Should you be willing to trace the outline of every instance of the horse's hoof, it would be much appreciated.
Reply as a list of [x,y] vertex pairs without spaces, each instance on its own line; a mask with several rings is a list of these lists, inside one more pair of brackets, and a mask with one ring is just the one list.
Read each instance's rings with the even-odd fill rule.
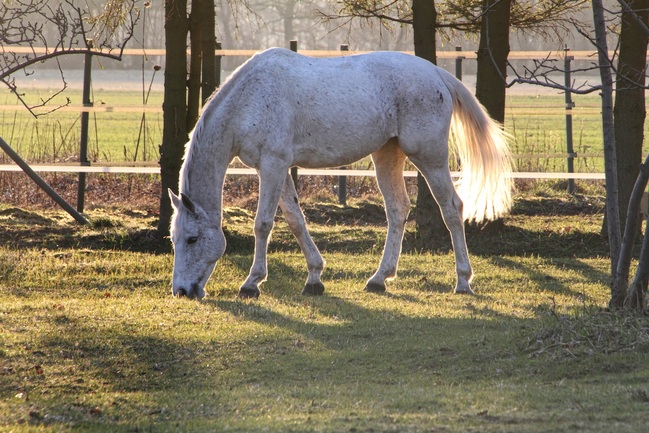
[[384,293],[386,290],[386,286],[383,284],[378,283],[368,282],[364,289],[364,291],[374,293]]
[[257,299],[260,295],[260,291],[257,287],[253,288],[241,287],[237,297],[240,299]]
[[470,287],[469,285],[462,287],[458,286],[456,286],[454,292],[455,294],[468,295],[473,295],[475,294]]
[[318,283],[310,284],[306,284],[302,292],[302,295],[316,296],[320,296],[323,295],[325,289],[323,284],[320,282],[316,282]]

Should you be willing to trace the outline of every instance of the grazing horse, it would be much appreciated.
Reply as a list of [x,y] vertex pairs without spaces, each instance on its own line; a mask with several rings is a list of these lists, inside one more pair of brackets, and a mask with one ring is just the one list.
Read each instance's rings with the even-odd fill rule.
[[[384,199],[388,224],[387,238],[379,268],[366,283],[365,291],[384,292],[386,279],[395,277],[410,202],[403,179],[404,163],[407,157],[425,178],[439,206],[453,242],[457,277],[455,293],[472,293],[470,282],[472,275],[465,238],[464,220],[494,219],[507,212],[511,203],[511,160],[504,133],[465,86],[448,72],[418,57],[396,52],[382,52],[323,59],[307,57],[285,49],[273,48],[255,55],[236,70],[206,104],[188,142],[180,175],[179,196],[169,191],[174,211],[171,223],[171,236],[175,251],[172,290],[173,295],[202,298],[205,294],[204,287],[226,247],[222,224],[222,196],[227,167],[235,157],[256,170],[260,179],[258,205],[254,223],[254,260],[247,278],[240,288],[239,297],[259,297],[259,285],[267,278],[267,248],[278,205],[305,255],[308,275],[302,294],[319,296],[324,290],[321,276],[325,263],[307,229],[294,184],[288,170],[292,167],[318,168],[344,166],[371,154],[374,163],[378,185]],[[449,135],[452,131],[463,170],[456,191],[449,169]]]

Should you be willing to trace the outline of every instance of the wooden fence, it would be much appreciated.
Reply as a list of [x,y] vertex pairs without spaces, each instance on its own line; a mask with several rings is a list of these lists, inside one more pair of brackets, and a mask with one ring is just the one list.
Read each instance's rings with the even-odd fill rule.
[[[81,163],[73,164],[36,164],[31,166],[34,172],[68,172],[79,173],[80,179],[79,194],[82,198],[85,187],[85,173],[92,173],[160,174],[158,163],[142,164],[128,164],[124,163],[93,165],[87,161],[83,144],[84,139],[82,130],[82,148],[80,158]],[[566,96],[566,104],[565,109],[568,146],[565,154],[552,154],[553,158],[567,158],[569,172],[515,172],[512,177],[522,179],[568,179],[574,190],[574,179],[604,179],[604,173],[573,173],[571,162],[576,156],[571,146],[571,105],[568,92]],[[570,60],[589,60],[596,57],[596,53],[591,51],[514,51],[509,54],[509,60],[551,59],[565,61],[566,82],[569,82]],[[162,107],[140,106],[95,106],[84,98],[84,105],[72,105],[61,107],[59,111],[72,111],[82,113],[82,119],[90,113],[113,112],[161,113]],[[374,170],[330,169],[300,169],[300,175],[309,176],[338,176],[341,182],[348,176],[374,176]],[[364,53],[367,51],[350,51],[343,45],[340,50],[297,50],[297,41],[291,41],[291,49],[305,55],[317,57],[329,57]],[[476,59],[476,53],[464,51],[458,48],[454,51],[439,51],[436,56],[440,59],[456,59],[456,76],[461,79],[462,73],[462,60],[467,59]],[[27,47],[13,47],[2,52],[2,56],[10,53],[44,55],[54,52],[42,47],[35,48]],[[128,56],[165,56],[164,49],[125,49],[122,54]],[[250,57],[259,50],[229,50],[217,49],[216,54],[219,61],[223,57]],[[92,53],[81,49],[75,49],[68,52],[86,55],[86,69],[84,75],[84,95],[89,85]],[[251,175],[256,173],[253,169],[229,168],[228,175]],[[0,165],[0,171],[22,171],[19,165]],[[0,106],[0,110],[21,110],[25,107],[16,105]],[[414,177],[418,174],[414,171],[406,171],[403,176]],[[518,155],[515,157],[539,157],[543,155]],[[83,200],[78,203],[79,212],[83,211]],[[220,82],[220,66],[217,70],[217,82]],[[344,195],[339,200],[344,201]],[[292,173],[297,176],[296,170]]]

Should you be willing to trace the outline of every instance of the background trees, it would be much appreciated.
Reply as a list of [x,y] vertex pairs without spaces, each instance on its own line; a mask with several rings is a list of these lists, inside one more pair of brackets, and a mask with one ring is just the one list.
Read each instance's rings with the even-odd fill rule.
[[[337,15],[330,15],[329,19],[352,18],[368,20],[374,19],[385,25],[392,23],[412,26],[413,31],[415,54],[436,63],[436,39],[440,29],[444,38],[453,33],[462,33],[464,37],[479,33],[477,68],[476,95],[493,118],[503,123],[505,112],[505,92],[509,49],[510,27],[542,35],[557,34],[566,27],[570,14],[584,5],[585,1],[563,0],[548,2],[539,2],[523,0],[463,0],[440,2],[440,13],[436,9],[434,1],[413,0],[411,4],[403,0],[387,1],[365,0],[340,0]],[[424,180],[418,176],[418,192],[415,213],[420,248],[429,249],[433,247],[432,242],[449,245],[448,236],[437,207]]]
[[[85,7],[79,7],[71,0],[56,1],[38,0],[4,1],[0,14],[0,48],[4,54],[0,58],[0,79],[32,114],[37,115],[34,109],[45,106],[68,87],[61,65],[62,57],[90,53],[96,56],[121,60],[124,49],[133,37],[140,10],[134,0],[123,0],[112,2],[88,2]],[[16,83],[16,74],[32,75],[34,66],[48,61],[55,62],[59,70],[61,79],[60,89],[35,105],[26,102],[24,95]]]

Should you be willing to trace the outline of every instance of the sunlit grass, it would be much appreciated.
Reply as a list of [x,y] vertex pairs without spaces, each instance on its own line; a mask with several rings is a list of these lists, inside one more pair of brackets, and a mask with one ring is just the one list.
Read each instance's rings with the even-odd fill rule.
[[[566,171],[566,137],[564,96],[558,93],[554,95],[524,95],[512,94],[507,100],[505,126],[514,138],[511,143],[513,153],[521,157],[517,159],[516,168],[520,171]],[[142,123],[142,112],[99,112],[90,114],[89,147],[89,156],[92,161],[108,162],[125,161],[155,161],[159,158],[158,147],[162,139],[162,112],[147,113]],[[12,111],[0,110],[0,135],[27,159],[40,162],[68,160],[78,157],[80,114],[68,111],[60,111],[36,119],[22,109]],[[603,170],[603,153],[599,96],[591,95],[574,95],[576,106],[573,110],[573,147],[578,156],[575,160],[575,169],[580,172],[594,172]],[[93,94],[94,106],[142,106],[142,92],[132,92],[97,89]],[[73,105],[80,105],[81,94],[80,90],[69,90],[52,103],[63,104],[69,96]],[[149,95],[147,106],[152,107],[162,107],[163,92],[155,91]],[[17,105],[16,98],[6,92],[0,96],[0,101],[5,105]],[[46,90],[30,92],[27,96],[32,103],[48,95]]]
[[[142,112],[132,111],[117,111],[103,112],[89,113],[88,158],[92,161],[110,162],[121,161],[155,161],[159,159],[158,148],[162,138],[162,112],[149,112],[143,117]],[[23,108],[16,110],[0,110],[0,135],[22,156],[30,161],[43,162],[78,160],[80,133],[80,114],[73,111],[63,110],[35,118]],[[113,91],[100,89],[93,93],[93,100],[96,107],[106,106],[111,107],[142,106],[142,95],[137,92]],[[81,90],[70,90],[51,101],[52,106],[65,105],[68,97],[72,105],[81,106]],[[146,106],[158,108],[162,106],[163,92],[151,92]],[[6,93],[0,95],[0,101],[2,105],[14,106],[18,104],[16,98]],[[44,96],[35,91],[26,95],[29,103],[36,103]]]
[[[171,255],[164,252],[164,242],[147,236],[153,217],[95,210],[88,216],[102,223],[81,229],[60,213],[1,210],[0,287],[0,431],[154,431],[158,432],[269,431],[452,431],[511,432],[570,431],[609,432],[613,424],[618,431],[643,431],[646,427],[649,327],[646,317],[604,312],[608,297],[609,264],[605,244],[598,233],[602,214],[589,212],[560,215],[564,202],[576,208],[601,202],[547,192],[527,198],[505,222],[504,232],[468,230],[476,296],[453,296],[454,262],[451,252],[417,253],[406,242],[398,276],[383,295],[362,292],[364,283],[378,264],[384,231],[381,221],[365,219],[364,226],[352,227],[347,221],[363,221],[364,203],[352,201],[348,209],[307,203],[307,215],[315,209],[329,214],[312,223],[312,231],[328,262],[323,277],[327,292],[320,298],[299,295],[306,276],[304,259],[280,217],[270,246],[269,275],[258,301],[239,301],[235,297],[251,263],[252,214],[242,209],[226,209],[229,247],[207,287],[208,297],[200,302],[170,297]],[[536,206],[546,210],[540,217],[524,214]]]

